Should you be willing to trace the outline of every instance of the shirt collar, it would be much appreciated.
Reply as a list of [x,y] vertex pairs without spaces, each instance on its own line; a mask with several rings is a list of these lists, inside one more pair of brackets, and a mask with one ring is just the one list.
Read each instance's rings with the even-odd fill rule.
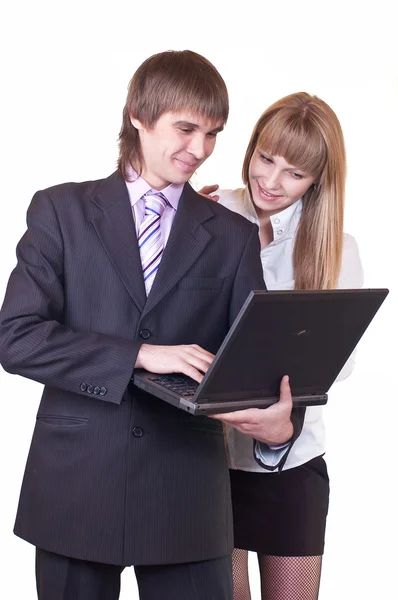
[[300,198],[291,205],[279,212],[271,216],[270,219],[274,234],[274,241],[281,239],[291,230],[295,231],[301,216],[302,208],[302,199]]
[[[294,237],[302,212],[302,200],[300,197],[296,202],[279,212],[273,215],[270,219],[271,227],[272,225],[274,239],[266,246],[261,251],[261,256],[266,256],[272,251],[271,249],[276,245]],[[255,222],[259,225],[259,221],[257,217]]]
[[132,207],[141,199],[143,195],[151,191],[155,192],[161,191],[168,201],[171,206],[175,210],[177,210],[179,201],[183,190],[184,184],[170,184],[162,190],[154,190],[144,178],[138,175],[131,166],[129,169],[129,177],[130,181],[125,181],[129,195],[130,201]]

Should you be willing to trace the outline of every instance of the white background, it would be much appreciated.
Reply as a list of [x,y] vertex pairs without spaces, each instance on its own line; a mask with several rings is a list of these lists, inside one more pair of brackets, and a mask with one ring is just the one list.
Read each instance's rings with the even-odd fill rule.
[[[390,294],[360,343],[354,375],[333,388],[325,413],[328,435],[327,458],[331,480],[331,498],[320,600],[393,598],[396,591],[397,536],[396,449],[397,396],[395,374],[397,335],[397,208],[398,60],[396,22],[389,3],[277,2],[247,0],[242,5],[186,2],[144,3],[145,9],[128,1],[65,3],[23,0],[2,11],[1,52],[1,161],[2,173],[0,238],[1,248],[0,294],[4,293],[9,274],[15,263],[15,245],[25,229],[25,212],[34,191],[57,183],[105,177],[114,170],[117,153],[117,139],[128,82],[138,65],[151,54],[168,49],[191,49],[206,55],[222,73],[230,92],[231,108],[229,124],[219,138],[215,152],[194,179],[195,187],[214,182],[228,188],[240,186],[240,166],[252,127],[262,111],[281,96],[298,91],[313,92],[329,103],[340,118],[345,134],[349,166],[345,229],[357,239],[365,268],[365,287],[389,287]],[[42,386],[0,371],[2,423],[0,441],[2,504],[0,523],[0,598],[34,600],[34,549],[11,534],[19,490]],[[123,573],[121,599],[137,599],[133,570]],[[255,560],[250,563],[254,600],[259,598]]]

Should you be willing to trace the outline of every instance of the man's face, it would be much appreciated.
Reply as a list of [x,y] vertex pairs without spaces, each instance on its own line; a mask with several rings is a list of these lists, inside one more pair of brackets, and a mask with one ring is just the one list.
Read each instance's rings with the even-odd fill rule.
[[196,170],[213,152],[215,145],[217,133],[223,129],[223,123],[211,121],[207,118],[195,115],[187,111],[177,113],[173,112],[164,113],[152,127],[146,128],[137,120],[132,118],[132,124],[139,132],[143,161],[143,169],[141,175],[153,188],[159,190],[165,188],[171,183],[179,184],[187,182]]

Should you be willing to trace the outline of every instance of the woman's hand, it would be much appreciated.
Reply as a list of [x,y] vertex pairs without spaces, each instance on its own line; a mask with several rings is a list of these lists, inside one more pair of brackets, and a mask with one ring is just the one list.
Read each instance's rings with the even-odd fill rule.
[[251,408],[228,413],[208,415],[211,418],[218,419],[224,423],[233,427],[239,431],[269,445],[280,445],[285,443],[290,440],[294,432],[293,425],[290,418],[293,406],[291,391],[288,376],[284,376],[281,381],[280,388],[280,400],[274,404],[265,409]]
[[216,201],[220,200],[218,195],[210,195],[213,194],[219,187],[218,183],[213,185],[205,186],[198,191],[199,194],[207,198]]

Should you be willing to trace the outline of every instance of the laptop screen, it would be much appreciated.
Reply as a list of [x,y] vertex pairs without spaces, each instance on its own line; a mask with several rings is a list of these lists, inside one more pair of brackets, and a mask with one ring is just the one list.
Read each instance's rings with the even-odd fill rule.
[[293,395],[320,394],[326,393],[349,357],[387,294],[389,290],[327,290],[323,291],[256,291],[251,293],[221,347],[207,375],[200,386],[199,395],[214,398],[246,398],[279,395],[280,380],[285,374],[289,375]]

